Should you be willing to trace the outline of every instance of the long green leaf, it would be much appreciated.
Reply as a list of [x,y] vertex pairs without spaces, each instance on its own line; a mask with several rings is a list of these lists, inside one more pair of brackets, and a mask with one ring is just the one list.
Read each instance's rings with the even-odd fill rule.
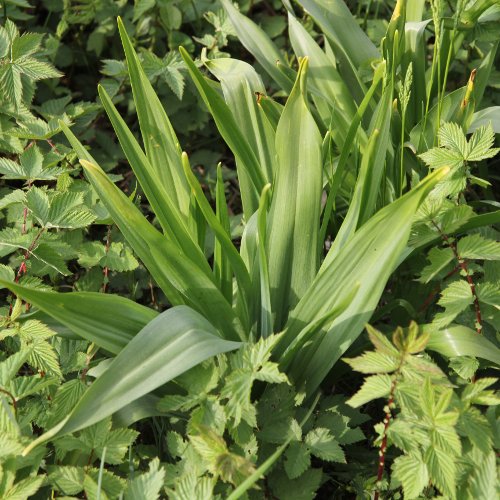
[[[259,94],[264,95],[266,91],[261,79],[252,66],[245,62],[229,58],[219,58],[206,61],[206,66],[215,77],[220,80],[225,100],[248,143],[255,153],[267,182],[272,182],[275,169],[275,133],[264,112],[259,104],[260,98]],[[238,177],[241,178],[240,171]]]
[[331,248],[325,260],[326,266],[333,260],[340,250],[356,231],[374,212],[381,188],[381,183],[384,171],[389,142],[392,90],[392,86],[388,85],[384,91],[383,95],[373,119],[369,141],[361,162],[360,170],[347,214]]
[[239,348],[242,344],[238,342],[232,342],[222,339],[219,332],[202,316],[187,306],[178,306],[163,312],[142,329],[113,360],[109,367],[89,388],[71,412],[64,420],[34,441],[24,451],[24,456],[36,446],[52,438],[82,429],[100,421],[141,397],[149,393],[210,357]]
[[[213,268],[215,278],[219,288],[228,301],[231,302],[233,294],[232,272],[229,261],[219,241],[216,237],[214,248]],[[228,209],[225,194],[225,190],[221,164],[219,163],[217,167],[216,202],[216,216],[229,238],[231,237],[230,228],[230,223]]]
[[482,335],[478,335],[474,330],[461,325],[451,325],[443,329],[437,330],[430,325],[424,328],[430,331],[430,338],[426,348],[438,352],[446,357],[467,356],[473,356],[488,360],[500,366],[500,349]]
[[290,40],[294,51],[297,57],[309,57],[309,62],[308,77],[310,90],[317,89],[321,96],[327,99],[333,110],[335,122],[335,129],[343,129],[339,131],[345,133],[356,112],[357,107],[350,91],[337,70],[323,50],[318,45],[300,22],[293,16],[289,12],[288,16]]
[[329,188],[327,201],[324,212],[319,241],[322,248],[325,239],[327,228],[331,215],[337,194],[340,188],[349,156],[356,137],[360,138],[359,143],[363,146],[366,140],[366,135],[360,127],[361,121],[372,99],[376,89],[381,81],[385,73],[385,64],[380,64],[375,71],[374,77],[372,83],[355,114],[349,127],[336,169],[333,175]]
[[317,247],[319,229],[320,207],[322,184],[322,171],[321,134],[306,104],[306,74],[308,59],[304,58],[301,63],[297,79],[280,119],[276,134],[276,147],[278,159],[278,168],[274,185],[268,225],[268,259],[272,309],[275,316],[275,330],[280,331],[286,321],[290,309],[295,306],[313,281],[319,266],[317,253],[310,250]]
[[238,35],[239,39],[245,48],[253,55],[268,74],[287,92],[291,90],[294,80],[291,73],[280,71],[278,64],[285,68],[285,60],[267,34],[252,21],[238,11],[230,0],[220,0]]
[[187,256],[204,272],[209,275],[211,271],[204,254],[187,229],[181,213],[171,200],[166,190],[158,181],[149,161],[126,124],[116,109],[103,87],[99,86],[99,96],[116,133],[121,145],[140,184],[167,237],[178,245]]
[[118,26],[127,61],[128,70],[145,148],[147,156],[150,161],[152,168],[151,176],[166,190],[172,202],[187,220],[189,210],[189,189],[183,174],[181,162],[181,147],[163,106],[143,70],[124,27],[122,20],[118,17]]
[[252,195],[243,190],[242,194],[245,213],[248,217],[258,209],[258,197],[265,183],[265,177],[260,165],[257,157],[252,148],[243,134],[231,111],[219,93],[210,85],[202,74],[198,69],[185,49],[180,47],[180,53],[186,64],[189,72],[199,92],[212,115],[219,131],[226,142],[234,154],[239,166],[245,170],[245,173],[252,182]]
[[244,337],[243,330],[231,307],[214,283],[212,274],[205,274],[178,248],[148,222],[129,198],[115,186],[102,170],[93,164],[81,159],[82,164],[91,183],[124,236],[162,289],[172,305],[186,304],[203,314],[230,339],[236,340]]
[[182,249],[204,272],[209,273],[210,270],[203,253],[191,235],[177,207],[171,201],[163,187],[154,176],[150,163],[132,134],[102,87],[99,87],[99,94],[124,151],[137,178],[149,200],[151,206],[168,237],[177,243]]
[[380,54],[374,45],[360,27],[354,16],[351,13],[345,3],[341,0],[300,0],[299,2],[315,20],[319,25],[327,36],[334,42],[337,47],[341,47],[352,62],[355,67],[359,67],[371,60],[380,58]]
[[375,309],[386,284],[396,266],[408,240],[413,217],[419,206],[438,181],[448,173],[449,169],[443,168],[426,177],[418,186],[405,195],[381,210],[359,229],[340,251],[337,256],[331,263],[323,264],[316,278],[300,302],[292,313],[283,337],[276,348],[278,357],[303,329],[326,315],[349,294],[354,283],[359,283],[359,288],[349,306],[333,323],[329,328],[317,331],[313,342],[308,345],[298,346],[289,373],[293,380],[300,385],[305,384],[309,394],[316,389],[335,363],[358,336]]
[[0,279],[0,285],[9,289],[18,296],[40,309],[81,337],[92,342],[114,354],[118,354],[141,329],[159,314],[155,311],[121,296],[90,292],[79,292],[61,293],[37,290],[6,281]]
[[205,196],[201,187],[198,181],[191,170],[187,154],[183,152],[182,159],[184,171],[195,197],[199,207],[208,224],[214,232],[217,239],[221,245],[230,263],[235,274],[242,300],[243,316],[242,320],[244,324],[248,326],[248,301],[250,298],[251,281],[245,264],[224,227],[219,221],[217,217]]
[[358,102],[362,99],[365,92],[364,85],[358,74],[358,69],[366,65],[372,60],[380,59],[380,54],[374,45],[360,27],[356,20],[342,0],[300,0],[300,3],[307,11],[320,27],[323,32],[332,43],[336,54],[341,64],[343,78]]

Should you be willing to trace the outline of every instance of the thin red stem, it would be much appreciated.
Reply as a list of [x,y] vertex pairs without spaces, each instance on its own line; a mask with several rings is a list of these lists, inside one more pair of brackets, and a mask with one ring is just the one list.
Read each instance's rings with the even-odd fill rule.
[[449,237],[434,221],[431,222],[440,234],[443,240],[451,249],[456,259],[460,268],[464,273],[467,281],[470,287],[473,298],[473,302],[476,318],[476,330],[477,334],[482,334],[482,318],[480,306],[475,284],[468,268],[466,260],[459,255],[456,244]]

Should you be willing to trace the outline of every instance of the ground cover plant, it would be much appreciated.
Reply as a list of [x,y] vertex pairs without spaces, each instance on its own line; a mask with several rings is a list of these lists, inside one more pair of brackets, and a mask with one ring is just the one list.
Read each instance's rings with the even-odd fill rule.
[[[191,3],[136,2],[133,8],[113,2],[78,2],[79,22],[65,3],[56,33],[104,19],[103,28],[94,30],[84,50],[98,54],[117,32],[124,50],[105,61],[98,102],[69,107],[67,101],[32,104],[37,81],[61,75],[40,50],[41,34],[22,34],[10,18],[0,29],[0,80],[5,90],[0,167],[3,181],[0,284],[7,304],[2,308],[0,376],[0,490],[2,498],[485,498],[497,496],[498,397],[493,388],[500,355],[497,345],[500,316],[500,258],[496,132],[500,132],[495,85],[500,10],[495,2],[403,2],[387,3],[314,0],[238,5],[222,0],[207,17],[216,33],[192,38],[175,34]],[[205,131],[191,140],[186,132],[204,128],[197,122],[184,129],[173,115],[195,105],[191,121],[206,115],[224,143],[218,156],[231,167],[192,168]],[[182,103],[184,85],[191,85],[197,96],[175,107],[164,91]],[[170,45],[163,62],[155,55],[156,35]],[[195,59],[190,43],[198,39],[206,49]],[[22,20],[23,5],[14,2],[13,12]],[[120,146],[108,141],[113,132]]]

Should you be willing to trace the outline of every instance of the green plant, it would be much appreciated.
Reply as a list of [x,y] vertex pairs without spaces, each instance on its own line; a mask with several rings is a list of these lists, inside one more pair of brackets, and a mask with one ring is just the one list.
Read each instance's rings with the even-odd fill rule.
[[[451,55],[470,37],[470,20],[487,27],[488,1],[474,6],[461,2],[449,20],[443,20],[443,5],[433,1],[434,57],[424,82],[427,25],[416,7],[397,2],[379,49],[370,41],[343,3],[335,0],[327,11],[322,1],[301,2],[323,31],[324,46],[315,42],[311,19],[301,25],[288,1],[290,40],[296,56],[286,57],[267,35],[226,0],[222,2],[235,31],[280,89],[271,98],[259,74],[245,61],[218,56],[232,30],[222,13],[216,16],[221,38],[197,63],[181,48],[181,60],[235,159],[243,212],[242,242],[236,242],[221,167],[216,172],[214,210],[198,179],[152,84],[181,92],[181,78],[168,66],[181,61],[171,52],[163,62],[146,51],[138,55],[128,34],[130,23],[118,22],[127,65],[116,56],[105,64],[109,79],[99,89],[99,96],[124,152],[112,155],[127,158],[147,202],[122,192],[101,153],[92,156],[77,138],[79,127],[68,128],[69,119],[58,122],[91,183],[68,179],[58,162],[73,169],[73,155],[64,147],[55,163],[39,163],[43,142],[2,163],[3,173],[27,181],[27,186],[8,195],[9,218],[21,231],[3,231],[19,239],[25,219],[33,222],[17,275],[9,267],[1,268],[0,283],[19,297],[5,312],[5,343],[10,360],[34,340],[25,329],[35,320],[44,359],[30,357],[33,370],[46,371],[41,363],[60,358],[59,380],[46,389],[51,402],[44,401],[42,388],[21,408],[27,425],[14,437],[28,458],[44,451],[38,445],[49,441],[65,465],[45,468],[51,487],[61,494],[132,496],[143,488],[158,496],[164,483],[171,498],[258,495],[253,486],[282,498],[312,498],[327,477],[360,495],[401,487],[410,498],[419,487],[410,481],[404,467],[429,454],[428,440],[419,441],[417,435],[394,463],[393,485],[375,484],[373,463],[365,458],[356,473],[350,445],[364,439],[358,426],[368,417],[348,410],[342,396],[321,398],[320,392],[342,378],[343,366],[337,362],[347,349],[362,349],[360,334],[367,320],[404,324],[409,318],[431,320],[419,348],[439,353],[462,385],[480,369],[499,366],[500,352],[494,344],[498,320],[496,231],[498,212],[482,212],[490,195],[487,159],[492,158],[495,124],[479,126],[495,109],[476,111],[492,71],[496,43],[478,39],[486,56],[464,87],[446,94]],[[416,357],[403,339],[391,353],[382,397],[395,392],[403,375],[419,381],[414,365],[431,370],[437,389],[425,384],[424,399],[431,401],[448,379],[426,355]],[[75,259],[90,271],[74,282],[75,293],[48,292],[33,276],[55,281],[54,266],[36,270],[41,244],[56,246],[60,241],[72,243],[58,270]],[[107,271],[137,268],[140,261],[149,272],[136,287],[154,281],[160,290],[160,301],[95,292],[123,290],[109,286]],[[153,423],[156,453],[139,442],[140,456],[149,462],[149,471],[125,484],[124,453],[138,435],[127,427],[147,417]],[[459,479],[431,463],[424,464],[434,487],[452,497]],[[119,228],[107,231],[104,243],[82,240],[83,229],[94,220]],[[419,274],[421,283],[436,277],[441,283],[421,311],[415,310],[426,283],[407,284]],[[402,408],[395,422],[405,423],[423,415],[420,402]],[[142,144],[136,139],[135,126],[115,108],[136,109]],[[80,372],[61,384],[62,360],[68,354],[70,370]],[[130,79],[134,101],[128,107],[121,88]],[[33,422],[45,433],[27,444]],[[431,304],[441,289],[445,314]],[[392,427],[382,430],[383,457]],[[5,412],[17,401],[0,394]],[[21,298],[37,309],[23,316]],[[453,270],[463,274],[456,297]],[[458,471],[472,472],[457,465],[456,453],[448,457]],[[47,417],[30,417],[46,404]],[[476,196],[478,216],[471,209],[469,196]],[[449,421],[448,435],[458,431],[458,423]],[[134,467],[137,459],[130,450],[128,467]],[[486,280],[477,281],[482,269],[489,273]],[[203,65],[219,82],[204,76]],[[421,273],[426,254],[432,263]],[[472,406],[466,412],[485,418]],[[433,438],[429,424],[421,432]],[[158,455],[169,464],[149,460]],[[479,176],[470,174],[478,161]],[[464,133],[476,130],[468,143]],[[30,276],[20,276],[30,264]],[[8,249],[21,247],[16,240]]]
[[[498,413],[495,407],[500,401],[494,391],[488,388],[497,382],[495,378],[481,378],[458,389],[429,356],[422,354],[429,340],[429,332],[422,332],[414,322],[407,330],[398,329],[393,333],[392,342],[382,333],[368,326],[368,333],[375,350],[363,353],[359,358],[344,359],[354,370],[371,375],[365,379],[362,387],[347,403],[356,408],[378,398],[385,398],[387,402],[384,408],[385,416],[382,423],[375,425],[379,436],[375,443],[380,447],[378,472],[374,498],[378,499],[381,491],[403,488],[405,498],[427,498],[439,492],[449,498],[490,498],[496,495],[497,474],[495,465],[494,438],[494,428]],[[402,452],[393,458],[391,480],[383,482],[385,461],[391,446]],[[484,415],[479,409],[480,404],[489,408]]]

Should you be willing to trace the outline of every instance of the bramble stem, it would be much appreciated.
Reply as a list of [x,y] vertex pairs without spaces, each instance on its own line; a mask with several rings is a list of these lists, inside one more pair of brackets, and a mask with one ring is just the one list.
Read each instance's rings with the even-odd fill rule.
[[456,244],[449,237],[439,226],[435,221],[431,221],[433,225],[439,232],[443,240],[451,249],[458,262],[459,267],[464,273],[467,281],[470,287],[473,298],[473,302],[476,318],[476,324],[475,326],[477,334],[482,334],[482,318],[480,306],[475,284],[471,274],[470,273],[467,265],[467,261],[459,255]]

